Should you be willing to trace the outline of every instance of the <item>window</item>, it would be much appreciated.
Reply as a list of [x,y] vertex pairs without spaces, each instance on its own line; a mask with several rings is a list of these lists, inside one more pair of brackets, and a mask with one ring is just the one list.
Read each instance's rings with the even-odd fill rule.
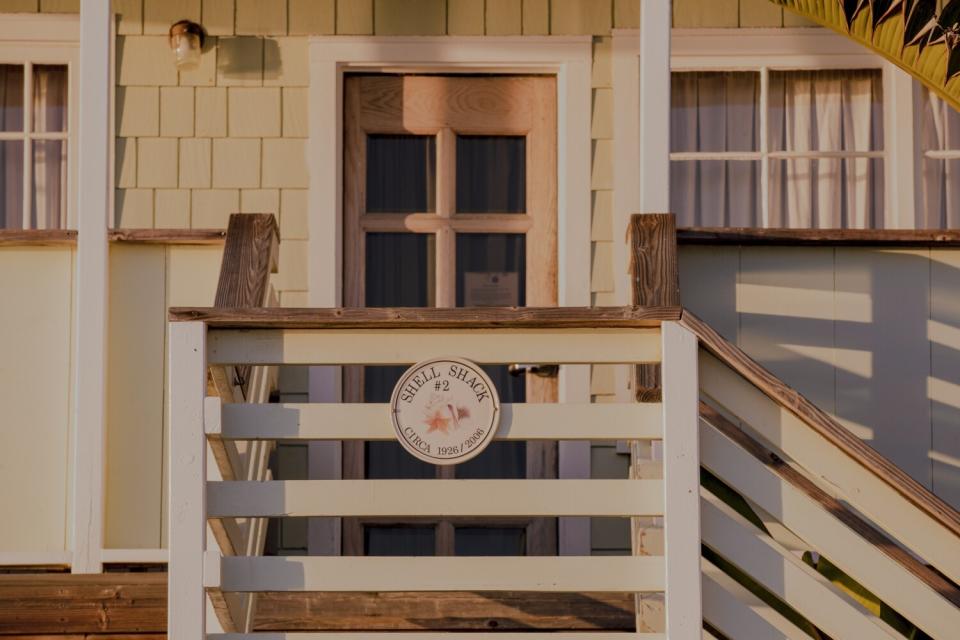
[[682,226],[733,227],[861,228],[883,226],[883,112],[881,71],[877,69],[777,70],[764,67],[754,71],[697,71],[673,72],[671,90],[671,207]]
[[915,107],[918,118],[918,174],[920,183],[917,188],[920,201],[919,226],[927,228],[960,228],[960,114],[926,88],[918,87]]
[[68,227],[75,184],[72,173],[75,163],[69,159],[76,153],[75,87],[70,76],[78,57],[76,16],[17,16],[5,16],[0,29],[0,229],[56,229]]
[[67,65],[27,65],[0,64],[0,168],[1,218],[3,228],[43,229],[64,227],[67,197],[67,148],[68,142]]
[[[637,30],[613,31],[613,84],[617,95],[614,112],[614,226],[623,229],[638,205],[639,130],[636,114],[640,107],[656,109],[658,119],[672,127],[670,204],[682,226],[910,229],[960,227],[960,116],[898,68],[847,37],[821,28],[743,29],[673,29],[671,43],[672,90],[669,111],[665,100],[639,96],[639,42]],[[616,269],[626,272],[625,254]]]

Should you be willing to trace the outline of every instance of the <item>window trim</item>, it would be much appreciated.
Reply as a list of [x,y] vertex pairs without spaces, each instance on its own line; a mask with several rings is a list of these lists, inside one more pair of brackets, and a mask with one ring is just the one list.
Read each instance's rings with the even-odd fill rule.
[[[901,122],[914,122],[912,78],[891,63],[844,36],[820,27],[800,28],[673,29],[671,41],[671,71],[758,70],[764,66],[769,70],[802,69],[872,68],[882,70],[884,119],[884,151],[885,195],[884,228],[916,228],[916,206],[914,180],[892,180],[891,176],[916,175],[914,128],[895,125]],[[636,211],[639,200],[636,171],[639,161],[637,115],[640,108],[638,61],[641,47],[638,29],[613,29],[614,130],[618,132],[614,140],[614,178],[613,215],[616,228],[627,228],[630,214]],[[627,273],[627,253],[625,247],[615,251],[615,273]],[[666,101],[646,101],[642,106],[663,109]],[[669,125],[670,112],[668,105],[661,117],[665,127]],[[764,179],[762,188],[765,195],[769,183]],[[617,285],[627,287],[629,283],[624,280]]]
[[[66,209],[63,229],[77,229],[78,161],[79,99],[79,61],[80,55],[79,16],[71,14],[38,15],[34,14],[4,14],[0,23],[0,64],[24,65],[26,86],[30,88],[32,66],[39,64],[62,64],[67,66],[68,100],[67,136],[55,135],[38,135],[28,130],[31,114],[24,113],[24,133],[18,136],[3,135],[3,139],[31,140],[38,139],[65,139],[67,143],[67,180]],[[32,201],[32,186],[28,182],[32,176],[32,158],[28,157],[31,145],[24,144],[24,155],[25,202],[23,215],[28,217],[30,210],[25,204]],[[24,227],[22,231],[48,230],[44,227]],[[25,107],[29,97],[25,95]]]

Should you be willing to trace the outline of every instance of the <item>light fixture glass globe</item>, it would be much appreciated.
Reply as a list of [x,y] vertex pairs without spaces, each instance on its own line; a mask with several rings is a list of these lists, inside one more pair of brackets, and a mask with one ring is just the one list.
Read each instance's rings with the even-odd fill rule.
[[176,67],[180,70],[189,70],[198,68],[204,43],[204,30],[201,25],[187,20],[181,20],[170,27],[169,34],[169,45],[174,52]]
[[201,51],[200,38],[197,34],[189,33],[183,33],[173,36],[172,46],[175,54],[176,65],[179,70],[190,70],[195,69],[200,65]]

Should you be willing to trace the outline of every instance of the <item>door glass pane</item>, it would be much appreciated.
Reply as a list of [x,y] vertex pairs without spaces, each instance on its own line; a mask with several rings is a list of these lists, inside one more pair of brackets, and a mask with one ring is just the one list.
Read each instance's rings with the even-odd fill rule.
[[[307,518],[285,517],[283,518],[269,518],[265,544],[265,555],[305,555],[307,551]],[[269,466],[274,480],[308,480],[308,447],[304,444],[278,443],[269,458]]]
[[377,135],[367,136],[366,211],[370,213],[410,213],[435,211],[436,149],[435,136],[394,135]]
[[31,218],[33,228],[65,228],[66,179],[67,165],[66,158],[67,142],[63,140],[33,140],[33,198]]
[[457,284],[456,301],[458,307],[485,306],[525,306],[525,258],[525,234],[511,234],[463,233],[456,236],[456,254]]
[[525,555],[526,539],[524,528],[495,528],[473,527],[458,527],[455,531],[455,555],[460,556],[516,556]]
[[[525,248],[526,237],[522,234],[458,234],[456,239],[457,287],[457,306],[523,306],[525,302],[525,279],[526,275]],[[479,456],[457,466],[455,473],[458,478],[523,478],[526,474],[526,442],[494,442]],[[525,401],[525,377],[510,375],[505,365],[483,367],[496,387],[501,401],[511,403]]]
[[0,64],[0,131],[10,132],[15,131],[24,131],[24,116],[23,112],[24,102],[23,92],[24,84],[24,70],[22,65],[16,65]]
[[433,527],[392,527],[366,526],[364,530],[364,538],[365,556],[432,556],[435,552],[435,532]]
[[517,213],[526,211],[526,139],[522,136],[457,136],[456,155],[456,207],[458,213]]
[[457,479],[522,479],[526,477],[526,441],[494,441],[484,451],[474,458],[455,466],[455,473]]
[[[434,236],[427,234],[397,233],[367,233],[366,240],[365,302],[368,307],[409,306],[416,307],[434,307]],[[382,479],[409,478],[432,478],[436,475],[433,466],[410,455],[396,441],[366,442],[365,463],[366,477]],[[368,367],[364,367],[363,397],[365,402],[388,403],[394,386],[407,367],[403,366]]]
[[12,141],[0,141],[0,228],[22,228],[23,224],[23,141],[19,140]]
[[33,99],[34,111],[33,120],[34,132],[59,132],[67,130],[67,67],[63,65],[34,65],[33,70]]
[[434,270],[434,236],[427,234],[399,233],[366,233],[365,306],[370,307],[408,306],[427,307],[435,305]]

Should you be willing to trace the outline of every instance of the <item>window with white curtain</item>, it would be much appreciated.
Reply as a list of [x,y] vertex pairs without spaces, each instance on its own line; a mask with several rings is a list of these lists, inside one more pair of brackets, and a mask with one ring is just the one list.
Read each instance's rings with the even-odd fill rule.
[[681,226],[722,227],[881,228],[884,220],[884,167],[882,72],[878,69],[781,70],[763,68],[753,71],[681,71],[672,73],[671,106],[671,206]]
[[57,229],[67,227],[67,196],[69,117],[68,90],[68,66],[64,64],[36,64],[29,61],[19,64],[0,64],[0,228],[15,229]]
[[917,174],[920,183],[917,188],[919,199],[918,226],[926,228],[960,228],[960,114],[941,99],[922,86],[917,88],[915,108],[918,124],[917,139],[919,170]]

